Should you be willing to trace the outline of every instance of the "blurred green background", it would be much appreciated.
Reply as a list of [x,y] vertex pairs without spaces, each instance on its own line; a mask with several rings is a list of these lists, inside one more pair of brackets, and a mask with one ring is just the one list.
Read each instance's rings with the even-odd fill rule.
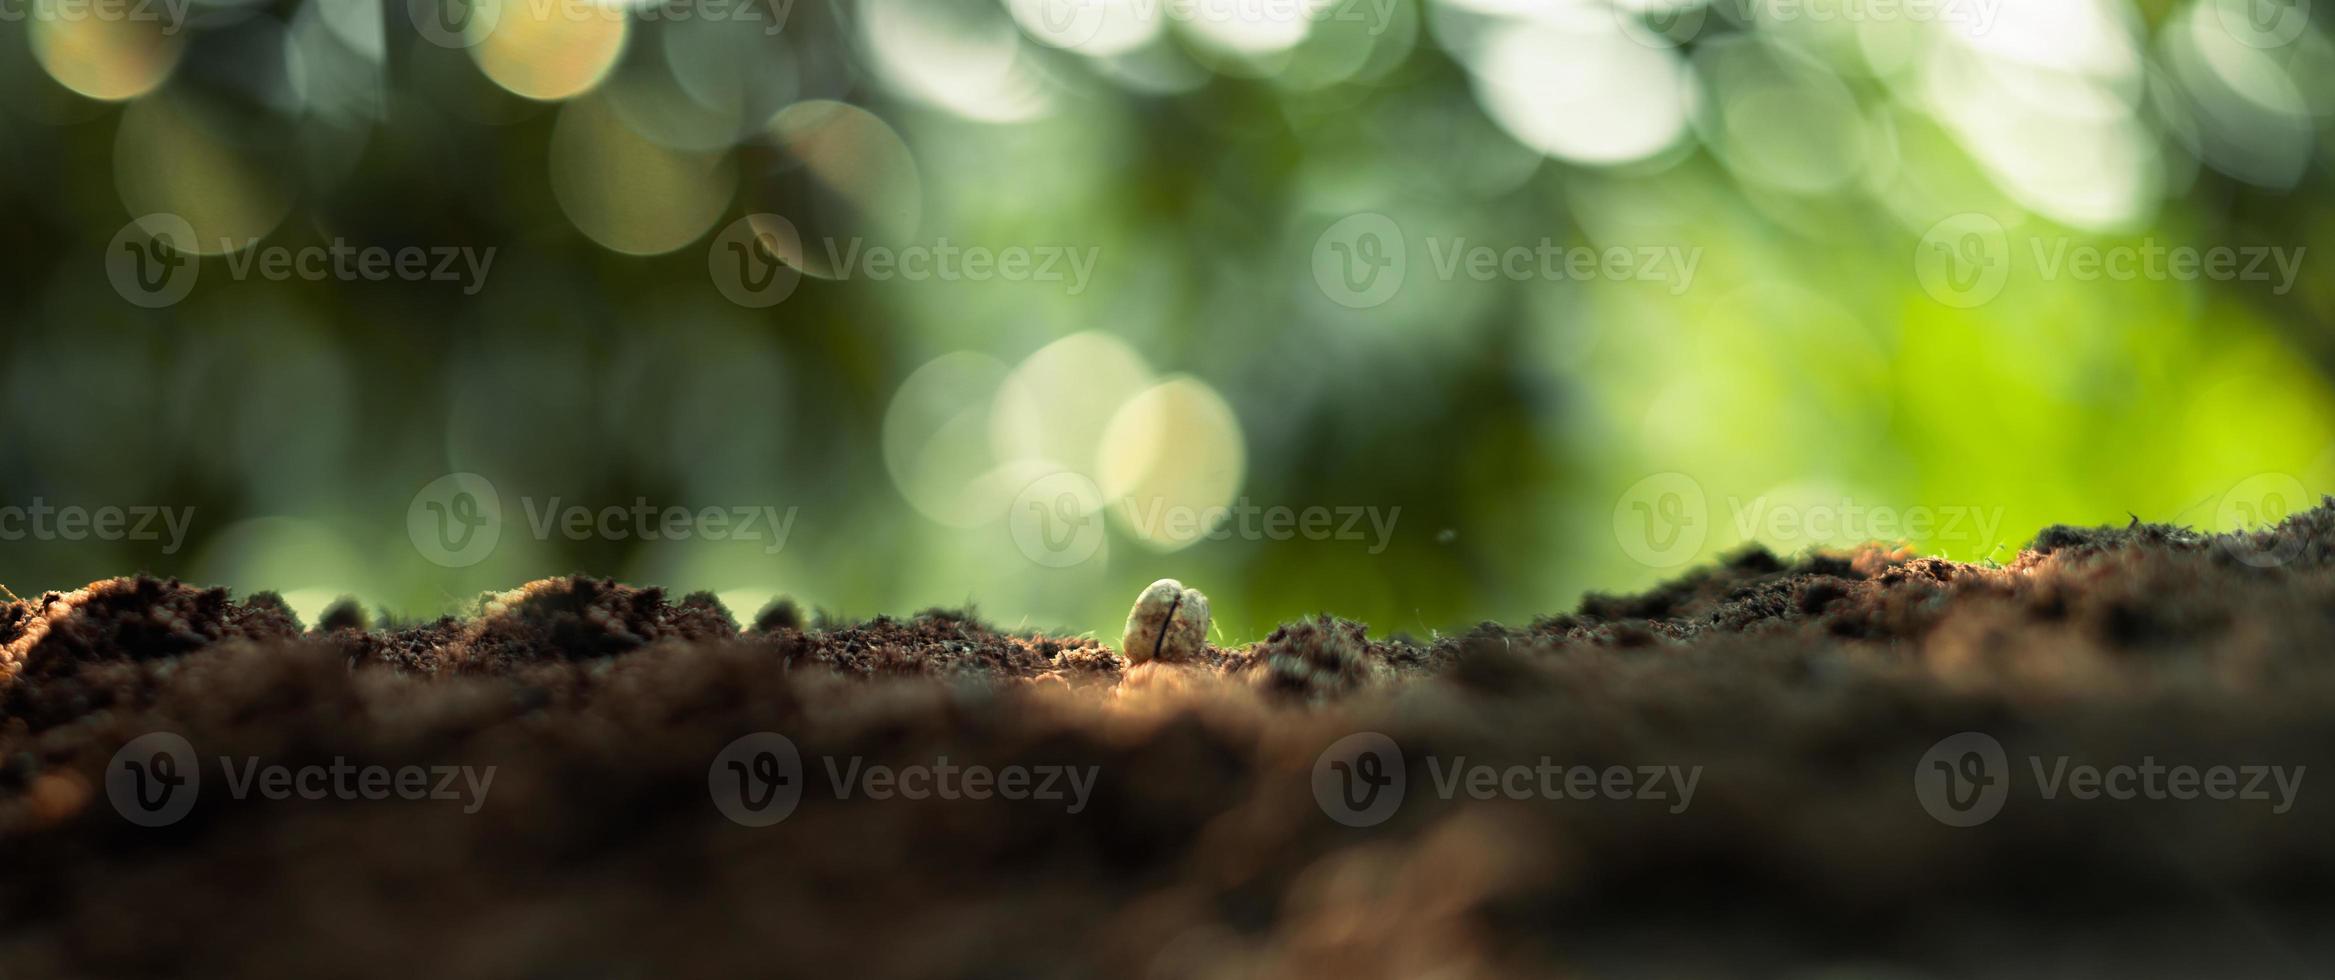
[[[778,594],[849,617],[971,602],[999,623],[1112,635],[1143,583],[1172,575],[1211,594],[1225,642],[1322,609],[1413,634],[1571,610],[1582,591],[1635,589],[1756,538],[1784,552],[1878,538],[1957,558],[2009,560],[2039,526],[2149,519],[2223,528],[2279,516],[2335,482],[2327,157],[2335,52],[2306,5],[2250,0],[1780,0],[1665,6],[1658,0],[766,0],[594,8],[587,0],[129,0],[122,7],[19,0],[0,21],[0,405],[0,507],[184,508],[185,537],[45,533],[0,514],[0,580],[21,595],[138,570],[285,594],[309,617],[343,592],[412,616],[456,609],[480,592],[572,570],[721,595],[742,618]],[[571,535],[545,513],[632,506],[791,514],[785,535],[646,540],[630,517]],[[263,273],[262,259],[341,246],[492,258],[476,278]],[[193,271],[183,296],[142,295],[122,269]],[[1032,260],[1018,272],[939,257],[972,248]],[[747,298],[773,251],[804,272]],[[2225,267],[2163,260],[2169,249],[2230,249]]]

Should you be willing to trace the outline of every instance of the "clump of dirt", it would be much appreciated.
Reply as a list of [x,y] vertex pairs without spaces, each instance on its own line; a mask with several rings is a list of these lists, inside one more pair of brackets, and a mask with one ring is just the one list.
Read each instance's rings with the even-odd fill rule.
[[194,588],[174,579],[165,581],[142,577],[105,580],[71,592],[49,592],[30,602],[11,602],[0,616],[0,669],[7,676],[47,677],[67,673],[80,664],[104,660],[148,660],[178,655],[229,639],[278,640],[298,635],[298,622],[278,596],[266,592],[238,604],[224,588]]
[[1370,676],[1370,647],[1364,624],[1325,616],[1282,625],[1251,650],[1245,667],[1258,685],[1278,695],[1304,700],[1318,700],[1342,694],[1360,685]]
[[[342,612],[302,634],[277,602],[137,579],[0,607],[11,663],[0,749],[0,952],[14,976],[447,973],[643,975],[768,972],[779,949],[789,970],[867,975],[1830,975],[2182,974],[2285,975],[2335,967],[2335,844],[2319,779],[2335,759],[2335,503],[2255,533],[2209,536],[2174,527],[2052,528],[2008,565],[1956,563],[1878,549],[1787,558],[1751,550],[1637,596],[1587,596],[1571,614],[1404,642],[1325,615],[1187,662],[1132,665],[1093,638],[1006,634],[958,611],[837,624],[774,605],[743,632],[717,602],[586,578],[549,579],[491,598],[470,618],[375,626]],[[478,799],[270,796],[231,788],[244,766],[495,769]],[[127,744],[160,731],[194,745],[204,772],[189,810],[161,827],[134,825],[110,780]],[[1969,732],[2006,752],[2000,813],[1956,827],[1915,790],[1926,759]],[[2295,781],[2236,779],[2264,796],[2113,798],[2051,775],[2071,767],[2280,769]],[[754,827],[723,815],[752,769],[723,754],[757,732],[784,736],[799,762],[784,820]],[[1391,773],[1334,754],[1358,736],[1398,754]],[[988,773],[977,796],[949,777]],[[1010,770],[1033,792],[1001,795]],[[1365,820],[1359,802],[1394,801]]]
[[1111,650],[1089,637],[1006,636],[979,622],[970,612],[935,609],[902,621],[881,616],[863,624],[841,626],[813,633],[801,659],[849,677],[962,677],[1025,680],[1051,675],[1087,681],[1115,681],[1124,664]]
[[134,695],[137,664],[162,661],[229,641],[284,642],[300,635],[298,620],[275,593],[262,593],[242,602],[233,601],[225,588],[196,588],[177,581],[140,577],[101,581],[71,592],[46,592],[36,599],[0,605],[0,704],[9,726],[46,727]]
[[347,631],[362,632],[370,627],[370,618],[361,605],[354,597],[343,596],[326,608],[316,627],[316,631],[327,634]]
[[806,622],[799,606],[790,599],[780,598],[769,603],[757,614],[753,628],[756,632],[769,633],[784,631],[800,631],[805,627]]
[[711,641],[733,638],[738,631],[735,621],[710,594],[694,594],[678,605],[668,602],[662,589],[629,587],[604,579],[569,577],[540,580],[482,601],[481,614],[458,641],[457,670],[484,673],[508,673],[517,666],[548,661],[596,659],[626,653],[660,640]]

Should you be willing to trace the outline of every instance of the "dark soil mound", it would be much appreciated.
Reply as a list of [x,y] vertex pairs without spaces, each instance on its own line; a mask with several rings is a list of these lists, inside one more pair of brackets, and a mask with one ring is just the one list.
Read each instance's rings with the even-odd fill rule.
[[177,582],[142,577],[98,582],[73,592],[47,592],[35,600],[0,605],[0,701],[7,724],[43,728],[116,703],[125,682],[139,674],[135,664],[161,662],[231,640],[267,642],[292,640],[301,633],[297,619],[277,596],[266,592],[238,604],[221,588],[200,589]]
[[279,597],[267,592],[241,603],[233,602],[225,588],[200,589],[169,581],[141,577],[98,582],[73,592],[50,592],[33,601],[9,602],[0,613],[0,661],[10,675],[43,678],[59,676],[90,662],[157,659],[188,653],[228,639],[279,640],[297,636],[300,626]]
[[677,606],[668,602],[661,588],[638,589],[590,577],[542,580],[485,601],[480,617],[457,639],[455,663],[464,671],[504,674],[529,663],[598,659],[625,653],[661,640],[714,641],[736,637],[738,630],[733,618],[709,594],[694,594]]
[[[1571,615],[1409,642],[1325,616],[1189,663],[1127,664],[1093,639],[1004,635],[959,612],[826,625],[774,606],[743,631],[715,601],[579,578],[541,581],[488,599],[473,618],[371,629],[350,609],[303,634],[278,602],[138,578],[0,607],[7,675],[0,693],[0,958],[11,976],[193,974],[449,976],[884,975],[1757,975],[1804,976],[2321,975],[2335,968],[2335,841],[2320,780],[2335,772],[2335,504],[2255,534],[2210,536],[2167,527],[2051,528],[2010,566],[1961,564],[1876,551],[1786,559],[1751,551],[1640,596],[1591,596]],[[185,739],[190,766],[164,769],[152,732]]]

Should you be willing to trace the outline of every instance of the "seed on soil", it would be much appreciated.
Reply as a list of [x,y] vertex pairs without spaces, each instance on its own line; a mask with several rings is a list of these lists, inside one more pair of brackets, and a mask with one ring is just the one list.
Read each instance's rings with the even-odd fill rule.
[[1208,599],[1197,590],[1187,588],[1175,579],[1161,579],[1148,586],[1140,595],[1128,619],[1121,650],[1130,661],[1140,663],[1155,659],[1166,661],[1192,661],[1200,659],[1205,647],[1210,618]]

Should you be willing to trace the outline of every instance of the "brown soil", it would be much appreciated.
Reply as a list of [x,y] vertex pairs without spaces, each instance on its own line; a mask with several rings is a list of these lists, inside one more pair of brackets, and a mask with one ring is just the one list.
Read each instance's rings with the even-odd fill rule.
[[[775,606],[743,630],[716,601],[582,578],[547,580],[483,601],[474,618],[373,629],[349,606],[305,632],[278,599],[125,578],[0,606],[0,963],[9,977],[118,975],[649,976],[686,975],[1757,975],[1800,976],[2323,975],[2335,969],[2335,841],[2324,791],[2307,777],[2287,813],[2259,800],[2041,800],[2018,763],[2008,804],[1983,826],[1948,828],[1916,800],[1916,764],[1941,737],[1984,730],[2018,759],[2066,754],[2080,764],[2280,765],[2335,780],[2335,502],[2262,533],[2217,538],[2159,526],[2048,530],[2010,566],[1968,565],[1876,551],[1785,560],[1751,551],[1640,596],[1590,596],[1573,615],[1414,642],[1325,617],[1192,662],[1128,665],[1093,639],[1003,634],[956,612],[828,625]],[[212,760],[223,756],[286,765],[497,766],[484,803],[233,798]],[[1693,801],[1438,799],[1434,766],[1536,763],[1704,767]],[[928,765],[943,757],[956,766],[1097,766],[1083,810],[1043,801],[838,798],[827,764]],[[185,818],[159,828],[132,825],[109,803],[105,772],[117,748],[154,730],[182,734],[206,762],[201,795]],[[781,823],[755,829],[726,820],[709,796],[709,766],[733,738],[764,731],[786,734],[802,754],[801,805]],[[1364,829],[1331,821],[1310,783],[1325,746],[1366,730],[1400,744],[1409,792],[1390,820]]]

